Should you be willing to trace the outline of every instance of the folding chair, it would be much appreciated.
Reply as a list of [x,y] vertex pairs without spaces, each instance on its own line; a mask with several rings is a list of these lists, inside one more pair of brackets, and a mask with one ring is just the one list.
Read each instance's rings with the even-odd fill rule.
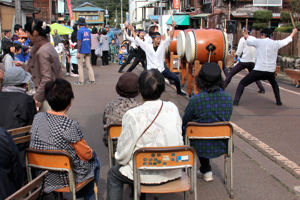
[[190,122],[186,125],[185,144],[189,146],[190,146],[190,140],[204,140],[219,139],[223,139],[228,141],[228,149],[226,153],[224,155],[224,180],[225,178],[224,184],[226,184],[227,178],[227,159],[229,156],[230,160],[230,198],[233,198],[233,162],[232,158],[233,146],[233,128],[230,122],[226,122],[204,123]]
[[[28,179],[30,182],[32,178],[31,168],[33,168],[51,171],[62,171],[68,173],[68,184],[69,186],[55,190],[55,192],[60,192],[58,193],[65,192],[72,193],[73,200],[76,200],[76,193],[93,180],[94,182],[95,199],[98,200],[97,193],[98,193],[97,184],[93,177],[81,183],[75,185],[75,180],[73,170],[73,164],[72,159],[70,154],[64,151],[50,150],[25,149],[25,153],[26,167]],[[60,199],[60,194],[59,197]]]
[[[12,136],[16,136],[21,134],[28,133],[30,131],[31,127],[31,125],[23,127],[22,127],[8,130],[8,131],[11,135]],[[16,137],[13,137],[14,142],[17,144],[28,142],[30,142],[31,136],[29,133],[28,135]]]
[[[36,200],[37,198],[41,199],[44,187],[44,179],[48,171],[45,171],[33,180],[31,181],[23,187],[21,188],[13,194],[6,198],[5,200]],[[27,196],[25,199],[24,196]]]
[[110,125],[109,125],[107,129],[108,130],[107,139],[108,143],[109,161],[109,166],[110,168],[115,165],[114,152],[113,144],[113,140],[117,140],[120,135],[122,131],[122,123],[114,123]]
[[[187,146],[173,146],[171,147],[147,147],[141,148],[135,151],[133,158],[133,167],[134,189],[134,199],[137,200],[141,193],[167,193],[184,192],[184,199],[187,200],[187,191],[194,195],[194,199],[197,200],[197,168],[196,170],[197,162],[197,155],[195,149],[191,147]],[[180,178],[170,181],[161,185],[141,185],[140,180],[140,170],[169,170],[171,169],[186,169],[190,169],[188,174],[182,171]]]

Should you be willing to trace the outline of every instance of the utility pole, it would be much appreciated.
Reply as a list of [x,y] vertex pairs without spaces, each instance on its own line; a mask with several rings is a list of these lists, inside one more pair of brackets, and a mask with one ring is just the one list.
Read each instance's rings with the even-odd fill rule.
[[21,12],[21,1],[19,0],[15,0],[15,18],[16,24],[18,24],[22,25]]
[[117,28],[117,24],[118,20],[116,19],[118,19],[117,14],[117,9],[116,7],[116,11],[115,18],[116,16],[115,21],[115,28]]
[[[124,26],[123,25],[123,1],[121,0],[121,26]],[[122,29],[123,27],[120,28]]]
[[105,16],[106,20],[106,26],[107,24],[107,17],[108,13],[107,6],[106,7],[105,13],[106,17]]
[[162,0],[160,0],[160,18],[159,22],[161,30],[160,31],[161,34],[163,34],[163,30],[162,19]]

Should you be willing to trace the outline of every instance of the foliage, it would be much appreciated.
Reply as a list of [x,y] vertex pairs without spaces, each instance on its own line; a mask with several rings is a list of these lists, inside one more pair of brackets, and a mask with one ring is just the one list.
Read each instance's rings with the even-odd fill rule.
[[253,23],[252,28],[256,30],[260,30],[264,28],[268,28],[269,27],[269,23]]
[[295,15],[296,13],[296,18],[298,16],[297,20],[299,21],[299,19],[300,15],[299,17],[300,9],[300,1],[298,0],[291,0],[290,3],[291,9],[292,7],[292,11]]
[[292,26],[284,27],[286,26],[282,26],[277,28],[273,31],[276,32],[291,33],[293,29],[293,27]]
[[290,13],[290,12],[285,11],[281,11],[280,18],[281,20],[285,22],[285,23],[290,21],[291,20]]
[[258,22],[265,22],[265,23],[270,21],[273,17],[273,15],[272,11],[268,10],[258,10],[254,12],[253,16],[256,20],[257,19]]

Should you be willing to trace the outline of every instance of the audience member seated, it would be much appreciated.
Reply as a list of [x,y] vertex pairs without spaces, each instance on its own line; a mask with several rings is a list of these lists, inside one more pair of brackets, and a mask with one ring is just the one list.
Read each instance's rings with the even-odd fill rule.
[[[83,182],[88,179],[95,177],[98,181],[100,168],[100,162],[95,153],[87,144],[84,139],[84,136],[80,129],[78,122],[68,118],[66,114],[72,104],[74,97],[71,85],[68,81],[61,79],[57,79],[54,81],[49,81],[45,86],[45,98],[48,102],[52,110],[47,112],[40,112],[35,116],[31,130],[31,137],[30,148],[45,150],[60,150],[67,151],[71,156],[73,160],[73,167],[76,184]],[[62,172],[49,172],[45,184],[45,192],[49,193],[57,189],[62,188],[67,186],[68,178],[66,173]],[[94,183],[90,182],[86,187],[82,189],[76,194],[78,198],[82,198],[90,200],[94,195]]]
[[[152,70],[142,72],[138,80],[139,90],[143,98],[144,103],[140,106],[131,109],[126,112],[122,119],[122,132],[118,140],[117,149],[115,156],[120,165],[114,166],[109,170],[107,180],[107,200],[121,200],[123,193],[123,184],[129,184],[133,190],[133,162],[132,158],[135,151],[140,148],[145,147],[158,147],[183,145],[182,128],[181,130],[182,122],[178,109],[174,103],[170,102],[164,102],[159,98],[165,89],[165,79],[157,69],[150,69]],[[159,171],[154,174],[144,171],[141,177],[141,184],[158,184],[173,180],[181,176],[181,170],[171,170],[166,173]],[[142,194],[141,199],[145,199],[145,194]]]
[[[191,98],[185,110],[183,118],[183,128],[189,122],[211,123],[215,122],[230,121],[231,116],[233,107],[232,103],[232,96],[224,91],[224,81],[221,75],[221,70],[219,66],[215,63],[204,63],[197,77],[196,75],[195,82],[199,93],[191,97]],[[218,157],[226,152],[227,152],[227,144],[221,140],[207,140],[203,141],[195,140],[191,140],[190,145],[196,149],[200,162],[201,166],[197,173],[200,178],[202,177],[205,181],[213,181],[213,173],[212,175],[209,159]]]
[[[138,76],[132,72],[128,72],[128,73],[123,74],[119,79],[116,85],[116,91],[119,95],[116,99],[108,103],[105,108],[103,118],[104,135],[102,139],[106,147],[107,146],[108,146],[107,136],[108,132],[107,127],[112,124],[114,123],[121,122],[122,120],[123,115],[130,109],[138,106],[142,103],[138,103],[135,98],[139,93],[138,88]],[[114,149],[116,148],[117,142],[118,141],[114,141]]]
[[21,188],[23,181],[24,174],[22,168],[21,161],[20,163],[19,153],[16,145],[9,133],[4,130],[5,129],[0,128],[0,152],[1,156],[0,163],[0,199],[4,199],[6,198]]
[[23,127],[24,126],[31,125],[35,114],[37,112],[33,98],[26,94],[27,83],[31,79],[31,75],[23,69],[19,67],[13,67],[8,69],[5,73],[3,78],[4,82],[3,83],[4,87],[0,93],[0,107],[1,113],[0,122],[0,126],[7,130],[15,128]]

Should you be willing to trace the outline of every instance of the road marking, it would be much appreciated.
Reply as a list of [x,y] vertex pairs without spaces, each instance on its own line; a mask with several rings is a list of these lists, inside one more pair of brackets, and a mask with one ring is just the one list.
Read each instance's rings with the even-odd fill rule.
[[288,170],[293,174],[296,175],[298,179],[300,176],[300,166],[294,162],[290,160],[278,152],[274,149],[269,146],[241,128],[235,124],[231,122],[232,125],[238,136],[239,136],[247,141],[251,141],[253,144],[266,153],[265,155],[276,162],[278,164],[282,164],[286,167],[284,168]]
[[[278,87],[282,90],[286,90],[284,91],[291,92],[292,93],[300,96],[300,93],[287,89],[286,89],[282,87]],[[270,84],[264,81],[260,81],[266,85],[271,86]],[[237,74],[236,75],[236,76],[245,77],[245,76]]]

